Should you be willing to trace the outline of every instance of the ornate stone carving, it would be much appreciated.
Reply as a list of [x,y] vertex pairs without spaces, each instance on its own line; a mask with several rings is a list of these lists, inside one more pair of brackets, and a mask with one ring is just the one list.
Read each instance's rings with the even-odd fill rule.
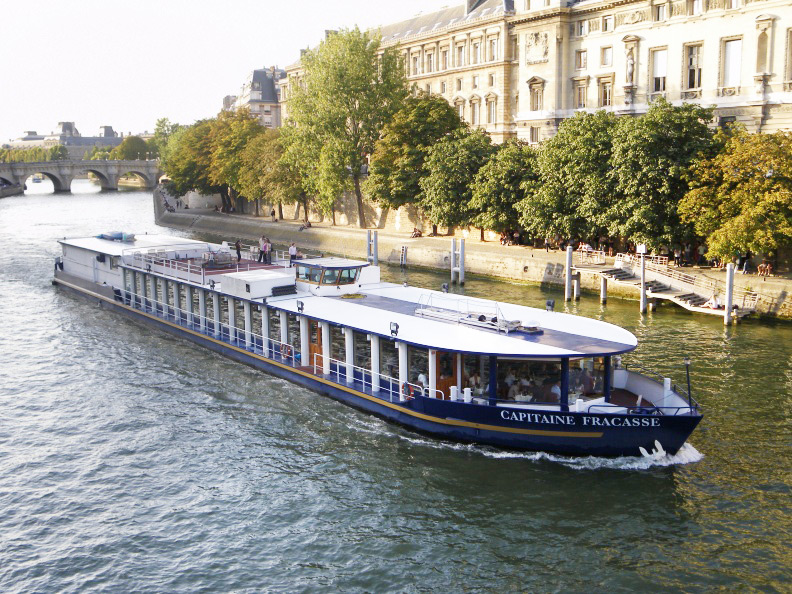
[[635,51],[633,46],[628,46],[626,49],[626,73],[625,82],[629,85],[633,85],[635,78]]
[[718,95],[720,96],[727,97],[739,95],[740,87],[722,87],[718,89]]
[[525,46],[526,60],[527,65],[549,62],[549,34],[546,32],[534,32],[526,34],[526,44]]
[[590,19],[588,22],[588,28],[589,32],[595,32],[600,30],[600,24],[601,20],[599,19]]
[[648,10],[637,10],[629,13],[624,13],[620,15],[622,18],[622,24],[632,25],[646,20],[648,19]]
[[767,84],[769,75],[765,74],[761,74],[754,76],[755,86],[755,93],[760,96],[764,95],[767,88]]
[[634,102],[636,86],[632,85],[626,85],[623,87],[624,91],[624,101],[625,105],[632,105]]
[[674,17],[684,15],[686,14],[686,3],[684,0],[682,1],[672,3],[671,8],[671,16]]
[[689,90],[682,91],[682,99],[700,99],[702,94],[700,89],[693,89]]

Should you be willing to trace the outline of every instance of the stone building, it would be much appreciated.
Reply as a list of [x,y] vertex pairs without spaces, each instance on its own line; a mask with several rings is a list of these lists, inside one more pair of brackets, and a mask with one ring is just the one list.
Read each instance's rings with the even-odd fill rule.
[[239,96],[225,96],[223,103],[223,110],[232,110],[247,107],[251,113],[257,116],[263,126],[270,128],[281,127],[280,88],[278,81],[286,76],[285,71],[274,67],[266,69],[259,69],[252,71],[242,87]]
[[[624,116],[644,113],[652,101],[662,96],[674,104],[686,102],[715,107],[716,125],[739,121],[751,132],[792,128],[792,4],[787,0],[467,0],[464,4],[381,27],[383,47],[398,47],[404,59],[408,81],[416,88],[443,96],[471,125],[486,129],[497,142],[513,136],[533,143],[552,137],[561,122],[578,111],[608,110]],[[286,69],[287,77],[280,81],[284,100],[288,99],[288,87],[301,74],[298,62]]]
[[113,130],[113,126],[101,126],[98,136],[82,136],[76,127],[74,122],[59,122],[56,131],[46,135],[40,135],[33,131],[26,131],[24,136],[8,142],[4,147],[21,149],[41,147],[49,149],[54,146],[66,146],[70,159],[80,159],[95,146],[100,147],[114,147],[119,145],[124,138]]

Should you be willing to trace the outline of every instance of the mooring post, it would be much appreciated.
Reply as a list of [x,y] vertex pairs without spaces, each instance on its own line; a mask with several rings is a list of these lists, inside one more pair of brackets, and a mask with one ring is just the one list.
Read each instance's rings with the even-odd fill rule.
[[456,242],[456,238],[452,238],[451,250],[450,257],[450,276],[452,285],[455,281],[455,276],[457,264],[456,263],[456,255],[457,251]]
[[734,263],[728,263],[726,269],[726,295],[724,317],[724,325],[730,325],[733,317],[732,313],[734,284]]
[[458,272],[458,281],[460,285],[464,285],[465,281],[465,239],[460,239],[459,247],[458,264],[459,271]]
[[640,313],[647,313],[646,277],[645,260],[645,255],[641,253],[640,284],[641,282],[640,297]]
[[373,231],[373,265],[378,267],[378,231]]
[[605,304],[607,301],[607,277],[601,274],[600,293],[600,300],[601,304]]
[[570,301],[572,297],[572,276],[573,254],[573,247],[569,245],[566,252],[565,279],[565,286],[564,297],[565,301]]
[[579,302],[581,294],[581,272],[577,271],[573,276],[573,290],[574,300]]

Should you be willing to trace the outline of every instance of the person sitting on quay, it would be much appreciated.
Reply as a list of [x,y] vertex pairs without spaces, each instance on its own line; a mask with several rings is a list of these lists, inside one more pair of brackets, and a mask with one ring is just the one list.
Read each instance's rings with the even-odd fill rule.
[[299,231],[303,231],[305,229],[311,228],[312,225],[308,219],[305,219],[305,220],[301,226],[299,227]]
[[721,309],[721,305],[719,299],[717,295],[713,295],[702,307],[707,307],[713,309]]
[[416,227],[414,227],[413,231],[410,237],[413,238],[423,237],[422,236],[422,231],[420,230]]

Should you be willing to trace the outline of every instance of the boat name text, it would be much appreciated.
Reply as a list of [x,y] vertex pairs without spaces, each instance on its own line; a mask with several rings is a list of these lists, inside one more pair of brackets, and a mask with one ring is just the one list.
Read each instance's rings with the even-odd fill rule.
[[[660,419],[656,417],[638,416],[599,417],[585,416],[582,420],[582,426],[617,427],[660,427]],[[539,424],[577,426],[576,416],[540,413],[522,412],[503,410],[500,415],[502,419],[506,420]]]

